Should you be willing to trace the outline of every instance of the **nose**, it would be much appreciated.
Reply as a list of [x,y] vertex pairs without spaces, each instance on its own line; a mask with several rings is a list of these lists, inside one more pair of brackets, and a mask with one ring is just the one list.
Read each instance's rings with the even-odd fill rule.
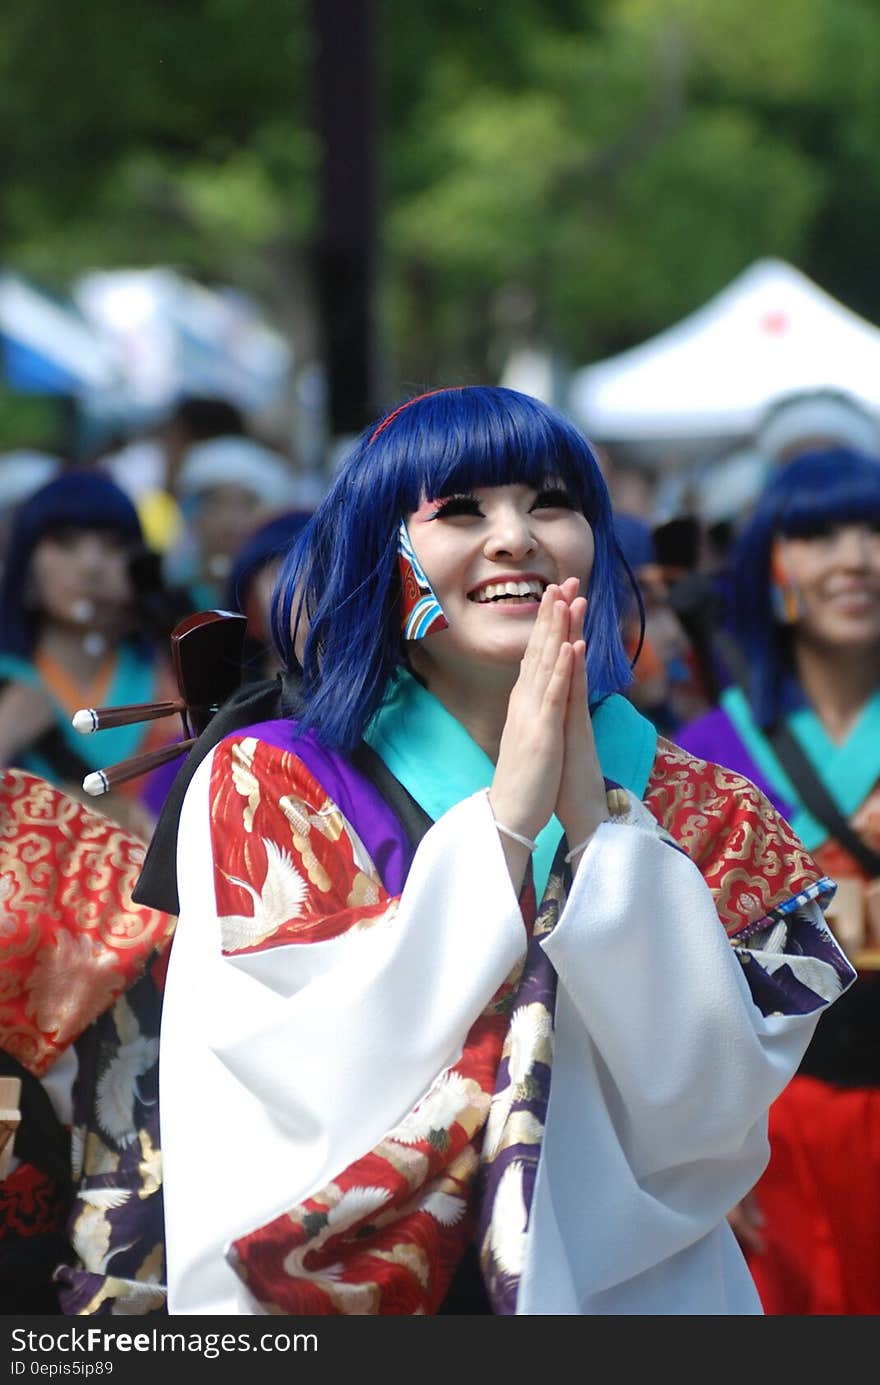
[[529,514],[512,505],[505,505],[494,512],[484,547],[485,556],[494,561],[505,559],[519,561],[535,552],[537,548],[537,542],[531,527]]

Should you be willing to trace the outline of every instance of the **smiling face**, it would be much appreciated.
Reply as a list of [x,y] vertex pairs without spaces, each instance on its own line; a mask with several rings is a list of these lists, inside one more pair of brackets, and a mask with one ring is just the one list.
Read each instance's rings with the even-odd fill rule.
[[495,666],[517,673],[545,586],[576,576],[585,595],[594,559],[593,533],[587,519],[561,486],[550,483],[539,491],[522,484],[476,488],[467,494],[426,501],[406,520],[412,546],[450,626],[408,646],[412,665],[431,685],[432,677],[462,677]]
[[795,627],[795,638],[826,646],[832,650],[869,648],[880,643],[880,524],[847,522],[829,525],[826,530],[808,537],[789,537],[780,541],[780,553],[788,578],[797,589],[802,605],[802,614]]

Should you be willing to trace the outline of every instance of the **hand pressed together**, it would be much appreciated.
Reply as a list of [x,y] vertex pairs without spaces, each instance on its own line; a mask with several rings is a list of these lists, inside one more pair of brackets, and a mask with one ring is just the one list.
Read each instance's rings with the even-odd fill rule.
[[589,710],[583,631],[587,600],[578,594],[579,580],[573,577],[546,587],[510,699],[489,799],[497,821],[532,839],[555,813],[562,825],[571,848],[587,840],[607,814],[604,782],[596,750]]

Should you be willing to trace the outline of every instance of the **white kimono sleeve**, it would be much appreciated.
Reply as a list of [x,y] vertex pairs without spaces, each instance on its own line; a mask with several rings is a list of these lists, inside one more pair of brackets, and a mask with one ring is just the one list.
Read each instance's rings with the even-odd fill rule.
[[768,1160],[767,1109],[796,1070],[818,1020],[824,1000],[841,993],[849,968],[808,959],[816,1002],[807,1013],[763,1015],[753,1000],[740,959],[721,925],[710,890],[690,859],[648,828],[605,823],[584,853],[561,918],[543,945],[558,974],[553,1079],[517,1309],[520,1314],[688,1314],[761,1313],[760,1303],[725,1214],[755,1183]]
[[405,887],[380,920],[325,941],[279,945],[248,954],[223,955],[215,903],[209,797],[213,753],[200,766],[186,795],[179,832],[180,916],[172,948],[164,1002],[160,1054],[161,1111],[170,1312],[175,1315],[261,1312],[224,1257],[229,1244],[298,1203],[371,1148],[415,1105],[441,1071],[457,1060],[468,1031],[526,949],[523,920],[485,794],[465,799],[428,830],[416,853]]

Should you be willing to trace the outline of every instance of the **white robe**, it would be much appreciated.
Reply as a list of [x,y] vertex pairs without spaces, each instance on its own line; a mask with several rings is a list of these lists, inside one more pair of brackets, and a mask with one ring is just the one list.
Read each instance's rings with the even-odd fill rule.
[[[224,1258],[228,1245],[312,1194],[376,1144],[418,1101],[441,1071],[457,1060],[468,1030],[526,949],[522,918],[485,793],[467,798],[442,816],[422,839],[398,904],[379,925],[330,940],[223,957],[214,898],[208,791],[213,753],[200,766],[186,795],[179,832],[180,911],[167,978],[161,1034],[160,1093],[170,1313],[247,1314],[262,1311]],[[818,995],[811,1014],[763,1016],[752,1000],[741,963],[721,926],[710,891],[693,862],[642,826],[606,823],[586,848],[558,923],[543,945],[558,975],[552,1084],[517,1308],[519,1314],[760,1314],[760,1301],[725,1215],[755,1183],[768,1161],[767,1110],[799,1064],[821,1012],[821,996],[832,1000],[842,987],[833,966],[804,957],[804,977]],[[770,943],[780,950],[785,927],[776,925]],[[821,922],[818,905],[803,908]],[[783,959],[761,954],[771,968]]]

